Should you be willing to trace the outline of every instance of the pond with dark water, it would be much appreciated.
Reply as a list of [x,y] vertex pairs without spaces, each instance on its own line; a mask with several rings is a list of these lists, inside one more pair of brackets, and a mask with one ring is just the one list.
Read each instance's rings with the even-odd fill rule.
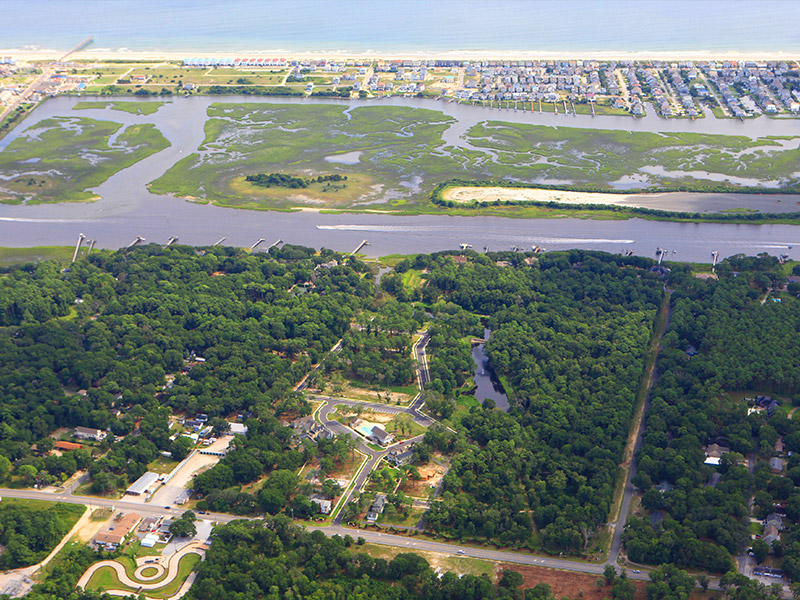
[[[496,407],[504,411],[509,410],[509,401],[499,381],[495,378],[485,351],[485,343],[479,343],[472,346],[472,357],[475,364],[474,377],[474,381],[476,386],[475,395],[476,399],[483,403],[483,401],[489,399],[494,401]],[[490,329],[485,329],[484,336],[484,340],[488,341],[491,334]]]

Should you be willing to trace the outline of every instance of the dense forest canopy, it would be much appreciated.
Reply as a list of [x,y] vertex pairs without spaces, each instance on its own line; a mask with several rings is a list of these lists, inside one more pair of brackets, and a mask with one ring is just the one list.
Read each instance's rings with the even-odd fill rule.
[[[161,451],[183,452],[170,440],[167,417],[174,412],[192,415],[200,411],[214,418],[248,410],[259,416],[303,408],[304,401],[290,390],[348,329],[375,291],[366,267],[355,258],[329,269],[317,266],[338,256],[327,250],[318,255],[308,249],[289,245],[268,254],[249,255],[229,248],[143,247],[130,252],[97,253],[62,272],[55,261],[15,268],[0,277],[0,375],[0,456],[47,473],[48,479],[67,476],[87,463],[87,455],[75,450],[75,460],[45,462],[31,454],[31,444],[44,439],[58,427],[97,427],[124,437],[136,428],[140,436],[128,438],[91,466],[93,476],[103,472],[95,491],[112,490],[120,476],[132,482]],[[183,366],[190,355],[206,359],[189,370]],[[311,292],[301,293],[302,284],[313,287]],[[111,449],[110,441],[98,451]],[[165,387],[167,375],[175,378]]]
[[[576,251],[544,256],[537,261],[516,253],[485,255],[469,253],[467,262],[445,254],[419,257],[397,267],[396,272],[411,268],[427,269],[427,286],[422,294],[439,302],[433,307],[439,317],[432,326],[432,389],[452,398],[473,367],[463,337],[480,332],[474,319],[482,317],[492,332],[486,349],[494,371],[506,385],[514,406],[508,414],[480,406],[461,418],[456,436],[430,430],[425,442],[434,448],[455,454],[444,483],[442,499],[425,515],[428,528],[460,538],[487,538],[503,545],[537,547],[555,551],[583,552],[594,538],[598,527],[607,520],[616,474],[628,428],[654,316],[661,301],[663,283],[657,274],[649,271],[650,260]],[[435,358],[441,353],[450,360]]]
[[[319,372],[380,389],[415,385],[412,335],[427,328],[431,381],[425,390],[426,410],[448,426],[431,426],[415,451],[420,462],[441,451],[450,467],[423,523],[429,530],[450,538],[581,556],[595,551],[608,515],[657,310],[667,300],[671,309],[659,356],[634,483],[642,493],[642,512],[630,517],[623,541],[629,558],[638,563],[678,565],[657,573],[654,590],[682,580],[681,567],[725,573],[751,542],[749,500],[754,497],[753,517],[783,514],[785,529],[766,549],[754,542],[753,551],[772,553],[791,579],[800,578],[800,423],[789,412],[800,396],[800,306],[797,283],[786,286],[786,270],[772,257],[733,257],[717,265],[716,278],[697,279],[688,265],[673,264],[671,272],[654,270],[652,260],[578,250],[544,254],[447,252],[404,259],[376,286],[369,266],[357,258],[288,244],[257,255],[229,248],[149,247],[96,253],[64,270],[55,261],[9,268],[0,272],[0,479],[22,485],[59,483],[79,469],[88,469],[95,494],[118,490],[140,476],[163,452],[180,461],[190,448],[169,430],[174,415],[205,413],[216,432],[237,416],[248,426],[248,436],[235,438],[226,457],[196,478],[193,489],[203,497],[198,508],[244,515],[276,515],[261,523],[235,523],[221,528],[193,592],[196,598],[239,597],[336,596],[360,582],[355,597],[493,598],[522,597],[512,584],[493,586],[487,578],[435,578],[426,562],[407,554],[385,562],[359,553],[351,540],[326,537],[291,527],[285,517],[313,515],[309,484],[296,474],[302,465],[315,460],[328,498],[342,491],[324,477],[354,455],[350,437],[299,442],[285,421],[310,413],[309,402],[293,387],[321,360]],[[44,515],[40,527],[24,511],[0,511],[0,559],[12,567],[38,555],[58,534],[58,520]],[[473,399],[471,343],[487,329],[489,365],[510,399],[507,413]],[[106,440],[53,454],[53,432],[80,426],[109,430]],[[707,462],[708,447],[726,447],[718,466]],[[73,573],[67,568],[53,588],[65,589]],[[775,398],[769,409],[746,399],[757,396]],[[18,542],[33,526],[39,529],[23,549]],[[548,599],[547,590],[527,591],[524,596]],[[82,554],[75,559],[83,565],[95,555]],[[341,339],[341,351],[327,353]]]
[[[657,363],[658,379],[653,389],[635,483],[643,493],[643,507],[658,516],[658,520],[631,518],[625,538],[628,553],[633,561],[655,564],[669,562],[721,572],[731,567],[732,556],[743,551],[751,541],[748,502],[756,494],[755,517],[762,519],[772,512],[784,512],[792,524],[784,540],[773,545],[778,558],[788,551],[782,566],[793,579],[800,576],[800,539],[796,530],[800,512],[800,462],[796,455],[789,458],[786,473],[773,472],[768,461],[783,454],[775,447],[780,437],[789,451],[800,451],[800,421],[787,418],[793,400],[800,400],[800,303],[793,293],[779,292],[786,280],[776,258],[763,255],[753,258],[734,256],[717,267],[718,279],[697,280],[686,266],[673,270],[670,285],[674,287],[671,318]],[[758,410],[743,397],[774,396],[783,408],[774,411]],[[713,444],[729,449],[718,466],[707,464],[704,449]]]

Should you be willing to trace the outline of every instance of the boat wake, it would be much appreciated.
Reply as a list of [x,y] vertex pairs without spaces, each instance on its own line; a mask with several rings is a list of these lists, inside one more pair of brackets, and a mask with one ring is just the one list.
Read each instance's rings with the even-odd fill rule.
[[479,229],[472,231],[465,231],[464,227],[441,225],[378,225],[345,224],[341,225],[316,225],[317,230],[351,231],[385,233],[398,233],[451,232],[460,236],[475,237],[480,239],[513,241],[525,243],[573,244],[577,243],[586,244],[634,244],[635,240],[629,239],[591,238],[569,237],[549,237],[533,235],[498,235],[489,230]]
[[0,217],[0,221],[7,222],[34,223],[84,223],[88,221],[88,219],[43,219],[31,218],[9,217]]

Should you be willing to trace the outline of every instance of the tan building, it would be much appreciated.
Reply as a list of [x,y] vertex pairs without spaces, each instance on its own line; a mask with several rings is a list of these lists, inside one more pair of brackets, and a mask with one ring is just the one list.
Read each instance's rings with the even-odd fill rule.
[[115,548],[119,546],[128,534],[135,529],[137,525],[141,520],[141,516],[136,513],[128,513],[121,516],[110,523],[101,531],[96,535],[93,541],[99,546],[110,546]]

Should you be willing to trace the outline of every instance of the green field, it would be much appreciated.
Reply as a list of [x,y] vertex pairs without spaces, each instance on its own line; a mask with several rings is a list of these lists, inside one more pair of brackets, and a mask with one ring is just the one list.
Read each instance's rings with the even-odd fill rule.
[[83,101],[77,103],[73,108],[74,110],[91,109],[100,109],[109,108],[137,115],[149,115],[158,111],[164,104],[163,102],[112,101],[108,102],[100,101]]
[[31,204],[93,200],[96,196],[87,189],[100,185],[115,173],[169,146],[169,141],[151,124],[131,125],[123,129],[121,124],[110,121],[102,121],[80,117],[56,117],[43,120],[23,133],[0,153],[0,201]]
[[0,265],[5,265],[38,262],[45,260],[57,260],[61,262],[65,262],[70,260],[75,249],[67,246],[43,246],[41,247],[13,248],[11,247],[0,247]]

